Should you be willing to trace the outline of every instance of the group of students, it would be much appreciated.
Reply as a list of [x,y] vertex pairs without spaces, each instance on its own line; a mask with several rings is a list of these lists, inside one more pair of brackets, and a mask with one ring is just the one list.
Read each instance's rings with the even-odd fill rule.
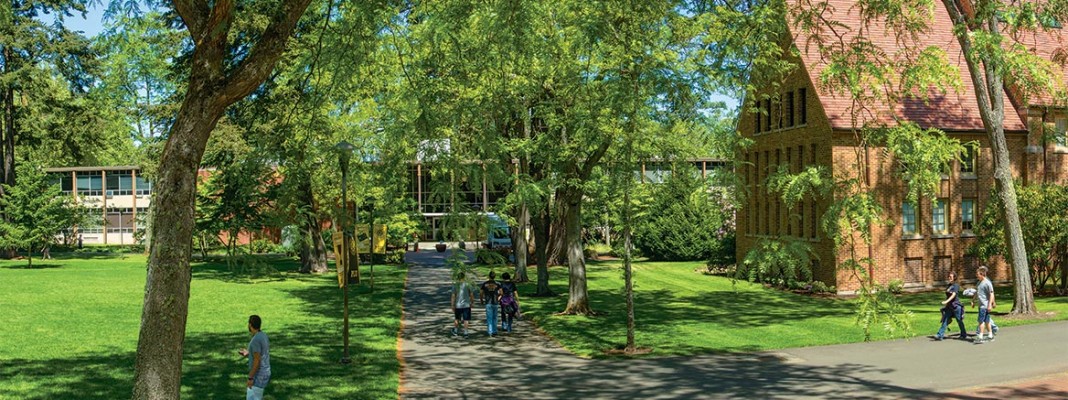
[[[488,275],[488,280],[482,283],[479,288],[479,298],[486,311],[487,335],[491,337],[497,335],[499,331],[497,325],[500,320],[500,330],[511,333],[515,319],[519,316],[519,307],[517,287],[508,273],[502,274],[502,282],[495,281],[495,273],[491,271]],[[474,302],[474,291],[467,281],[464,273],[460,272],[457,277],[457,282],[453,284],[451,299],[450,303],[455,317],[452,333],[455,337],[461,334],[466,338],[470,330],[471,308]],[[502,318],[497,318],[499,313]],[[461,331],[461,322],[463,327]]]
[[976,289],[968,289],[962,292],[959,285],[956,281],[956,273],[951,271],[948,277],[949,285],[945,292],[946,300],[942,301],[941,318],[941,326],[935,336],[935,340],[943,340],[948,326],[951,320],[955,319],[960,331],[959,339],[968,339],[967,331],[963,321],[964,315],[964,308],[960,301],[960,296],[968,296],[972,298],[971,303],[972,308],[979,304],[976,337],[974,342],[978,344],[994,340],[994,336],[998,330],[991,317],[990,313],[996,306],[994,291],[992,283],[987,277],[988,267],[980,266],[977,272],[978,283]]

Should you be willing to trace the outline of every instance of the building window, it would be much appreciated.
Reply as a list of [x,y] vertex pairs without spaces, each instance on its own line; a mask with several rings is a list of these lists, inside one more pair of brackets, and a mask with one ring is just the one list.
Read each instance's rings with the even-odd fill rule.
[[764,102],[764,109],[766,112],[766,130],[772,130],[772,105],[770,99],[766,99]]
[[131,171],[117,171],[108,174],[106,181],[106,194],[110,196],[115,195],[133,195],[133,179]]
[[759,108],[757,108],[754,112],[754,133],[758,133],[762,132],[761,126],[762,116]]
[[794,92],[787,92],[785,100],[786,104],[784,109],[786,112],[786,119],[787,127],[792,127],[795,125],[795,121],[794,96]]
[[933,203],[932,222],[932,229],[934,234],[942,235],[947,233],[946,224],[946,199],[938,199]]
[[800,88],[798,91],[798,95],[799,107],[798,111],[799,117],[799,123],[803,125],[807,123],[807,88]]
[[144,177],[139,175],[136,179],[136,195],[150,195],[152,192],[152,183],[144,178]]
[[961,208],[962,226],[962,230],[970,234],[973,229],[974,217],[974,213],[975,199],[962,199]]
[[1058,117],[1056,120],[1056,125],[1054,139],[1055,143],[1060,146],[1068,146],[1068,118],[1062,117]]
[[902,223],[903,235],[910,236],[917,234],[916,225],[916,210],[913,204],[905,202],[902,207],[902,217],[903,221]]
[[967,144],[961,155],[961,164],[960,171],[963,176],[969,176],[974,177],[976,172],[976,166],[978,151],[978,146],[973,144]]
[[78,195],[91,196],[101,196],[104,194],[103,187],[103,178],[100,171],[89,171],[87,172],[78,172],[76,178],[76,187]]

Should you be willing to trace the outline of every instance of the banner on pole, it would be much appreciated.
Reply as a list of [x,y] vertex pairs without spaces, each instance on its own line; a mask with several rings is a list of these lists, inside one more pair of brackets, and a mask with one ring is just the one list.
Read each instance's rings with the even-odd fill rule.
[[[358,253],[365,254],[370,252],[370,239],[369,224],[358,224],[356,227],[356,240],[358,244],[357,249]],[[374,239],[374,254],[386,254],[387,227],[383,224],[375,224]]]

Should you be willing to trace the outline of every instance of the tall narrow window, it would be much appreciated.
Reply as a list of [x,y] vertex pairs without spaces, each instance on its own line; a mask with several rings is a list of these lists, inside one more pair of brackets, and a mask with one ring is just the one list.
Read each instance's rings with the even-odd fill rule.
[[971,233],[973,229],[974,218],[974,214],[975,199],[962,199],[961,206],[962,229],[966,233]]
[[1056,129],[1054,139],[1057,145],[1062,146],[1068,146],[1068,118],[1062,117],[1056,118]]
[[764,102],[764,108],[766,112],[766,130],[770,131],[773,129],[772,124],[772,105],[770,99],[766,99]]
[[947,233],[946,224],[946,199],[939,198],[932,204],[932,230],[934,234],[943,235]]
[[978,149],[976,145],[970,144],[965,146],[965,150],[961,153],[961,166],[960,171],[963,177],[975,177],[977,155]]
[[794,92],[790,92],[786,93],[784,112],[786,112],[786,127],[792,127],[795,125]]
[[908,236],[916,235],[917,232],[916,227],[916,210],[913,204],[905,202],[902,207],[902,231],[903,235]]
[[798,97],[799,107],[798,111],[800,124],[807,124],[807,88],[800,88],[798,91]]
[[754,111],[754,133],[758,133],[762,132],[761,126],[762,120],[762,116],[759,107]]

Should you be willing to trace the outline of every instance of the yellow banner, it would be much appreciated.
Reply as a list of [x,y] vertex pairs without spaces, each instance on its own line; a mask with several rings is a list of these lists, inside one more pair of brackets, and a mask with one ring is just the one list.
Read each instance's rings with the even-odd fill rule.
[[[337,230],[333,230],[333,248],[335,256],[337,274],[339,285],[342,289],[346,285],[344,277],[344,267],[348,261],[355,258],[352,257],[358,257],[354,239],[350,244],[349,252],[342,251],[344,246],[343,241],[343,233]],[[358,263],[350,266],[350,276],[352,280],[359,281]]]
[[[370,240],[369,225],[367,224],[357,224],[355,230],[358,245],[356,250],[360,253],[369,253]],[[385,254],[386,252],[387,226],[383,224],[375,224],[374,239],[374,254]]]

